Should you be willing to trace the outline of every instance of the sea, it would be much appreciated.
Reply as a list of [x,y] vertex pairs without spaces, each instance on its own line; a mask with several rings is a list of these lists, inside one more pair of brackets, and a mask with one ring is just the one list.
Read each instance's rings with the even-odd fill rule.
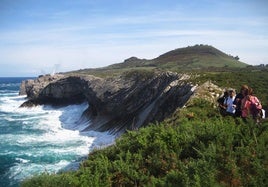
[[90,120],[85,123],[79,123],[82,112],[88,107],[87,103],[62,107],[54,107],[47,105],[38,106],[30,108],[20,108],[19,106],[26,100],[26,96],[19,96],[19,89],[21,81],[29,78],[11,77],[7,78],[0,78],[0,187],[17,187],[25,179],[38,174],[45,173],[55,173],[68,170],[74,170],[78,168],[80,162],[88,157],[88,153],[95,149],[99,149],[114,143],[116,137],[106,132],[86,131],[82,131],[86,126],[90,124]]

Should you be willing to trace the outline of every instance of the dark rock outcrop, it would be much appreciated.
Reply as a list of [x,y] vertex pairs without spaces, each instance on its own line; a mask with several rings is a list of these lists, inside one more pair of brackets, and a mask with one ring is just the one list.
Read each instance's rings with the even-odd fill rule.
[[21,88],[21,93],[26,93],[29,99],[21,106],[31,106],[39,104],[51,104],[55,105],[72,104],[87,101],[89,105],[88,109],[84,112],[79,123],[88,123],[88,127],[85,130],[110,131],[111,133],[120,134],[124,132],[128,129],[132,130],[146,125],[151,122],[160,121],[164,119],[178,108],[183,106],[189,99],[193,92],[193,86],[185,81],[189,77],[186,75],[182,75],[170,72],[156,72],[152,73],[135,71],[122,74],[121,76],[105,79],[89,75],[87,76],[68,76],[62,75],[46,76],[40,77],[35,80],[29,80],[22,83]]

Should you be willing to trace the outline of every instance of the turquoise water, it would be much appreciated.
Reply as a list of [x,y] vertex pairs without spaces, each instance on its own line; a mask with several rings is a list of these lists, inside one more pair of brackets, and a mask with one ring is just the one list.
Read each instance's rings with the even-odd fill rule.
[[20,83],[24,78],[0,78],[0,186],[18,186],[21,181],[26,178],[39,173],[46,172],[54,173],[66,169],[76,169],[83,158],[85,158],[90,150],[99,147],[105,146],[114,142],[114,136],[108,134],[91,131],[85,132],[80,132],[91,122],[89,121],[83,124],[78,123],[82,113],[88,106],[87,103],[58,108],[54,108],[50,106],[41,106],[30,108],[18,108],[26,100],[26,96],[18,96]]

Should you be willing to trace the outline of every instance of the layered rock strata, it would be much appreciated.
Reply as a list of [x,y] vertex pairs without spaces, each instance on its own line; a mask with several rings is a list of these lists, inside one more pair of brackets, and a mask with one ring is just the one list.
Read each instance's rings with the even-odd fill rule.
[[101,78],[89,75],[85,76],[68,76],[61,74],[52,76],[48,75],[39,77],[35,80],[28,80],[21,83],[21,94],[27,94],[28,100],[21,107],[28,107],[43,104],[62,105],[80,103],[86,101],[89,105],[88,109],[83,113],[81,119],[78,123],[88,123],[86,130],[107,131],[116,134],[120,134],[128,130],[136,129],[149,124],[150,122],[161,121],[174,112],[178,107],[182,107],[188,100],[193,93],[194,87],[186,81],[190,77],[183,75],[170,72],[157,72],[145,74],[138,72],[133,72],[125,73],[117,77],[109,78]]

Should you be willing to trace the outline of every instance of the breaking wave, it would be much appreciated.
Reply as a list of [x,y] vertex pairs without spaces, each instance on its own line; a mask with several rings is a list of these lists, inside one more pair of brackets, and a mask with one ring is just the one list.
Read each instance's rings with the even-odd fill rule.
[[44,172],[55,173],[61,170],[68,169],[77,169],[79,162],[87,156],[90,150],[108,145],[114,142],[115,136],[109,134],[105,132],[88,131],[80,132],[89,124],[79,124],[78,122],[84,110],[88,107],[87,103],[57,108],[50,106],[40,106],[29,108],[18,108],[27,99],[23,96],[18,96],[19,83],[1,84],[1,78],[0,81],[0,168],[0,183],[4,186],[18,186],[19,182],[28,177]]

